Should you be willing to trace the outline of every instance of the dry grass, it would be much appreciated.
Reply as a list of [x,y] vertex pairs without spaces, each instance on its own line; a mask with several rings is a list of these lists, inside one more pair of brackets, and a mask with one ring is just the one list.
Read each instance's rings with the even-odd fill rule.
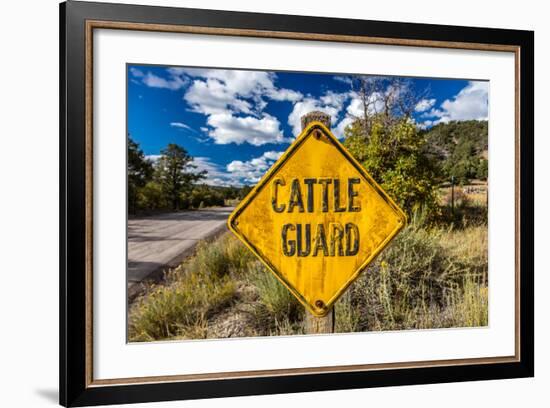
[[453,327],[487,326],[488,316],[487,263],[487,228],[481,226],[462,229],[425,229],[417,219],[412,222],[350,288],[347,293],[336,305],[336,332],[386,330],[425,329]]
[[198,246],[194,257],[168,273],[165,283],[150,287],[146,294],[137,300],[130,310],[129,317],[129,337],[131,341],[143,341],[162,340],[172,338],[208,338],[208,320],[231,305],[236,300],[237,282],[236,277],[247,263],[253,260],[252,254],[227,234],[213,242],[201,242]]
[[[422,217],[413,217],[409,224],[390,245],[350,288],[336,304],[336,332],[343,332],[485,326],[488,322],[487,255],[487,225],[462,225],[458,227],[427,227]],[[129,337],[131,341],[150,341],[154,340],[302,334],[304,330],[304,309],[287,289],[258,262],[246,247],[230,234],[225,234],[213,242],[202,243],[197,247],[195,255],[169,273],[164,284],[151,287],[148,292],[134,303],[129,312]]]

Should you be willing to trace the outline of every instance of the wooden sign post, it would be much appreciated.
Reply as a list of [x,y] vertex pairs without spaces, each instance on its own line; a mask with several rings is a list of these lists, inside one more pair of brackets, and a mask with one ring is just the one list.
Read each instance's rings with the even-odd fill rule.
[[[320,334],[333,333],[336,324],[334,307],[331,307],[329,312],[324,316],[316,316],[307,310],[307,307],[305,310],[305,330],[307,334]],[[301,130],[303,131],[311,122],[316,121],[320,122],[329,129],[331,128],[331,116],[319,111],[313,111],[301,117]]]

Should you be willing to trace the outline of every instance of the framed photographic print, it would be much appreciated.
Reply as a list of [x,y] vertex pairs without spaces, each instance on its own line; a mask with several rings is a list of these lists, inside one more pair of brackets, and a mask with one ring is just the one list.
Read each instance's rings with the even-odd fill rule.
[[67,1],[60,6],[60,147],[61,151],[60,404],[78,406],[522,377],[534,376],[533,266],[533,153],[534,33],[524,31]]

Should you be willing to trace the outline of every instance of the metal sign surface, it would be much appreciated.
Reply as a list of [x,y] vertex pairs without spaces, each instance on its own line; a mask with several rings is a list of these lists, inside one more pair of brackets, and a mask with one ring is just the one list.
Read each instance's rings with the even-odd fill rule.
[[313,121],[300,135],[236,208],[228,220],[228,226],[260,259],[295,296],[316,316],[324,316],[338,298],[360,273],[405,225],[406,217],[402,211],[322,123]]

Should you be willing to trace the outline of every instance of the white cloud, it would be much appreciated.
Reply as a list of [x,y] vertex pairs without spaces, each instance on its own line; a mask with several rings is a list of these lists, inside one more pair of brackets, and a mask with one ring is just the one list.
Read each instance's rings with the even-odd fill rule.
[[168,68],[166,71],[169,77],[164,78],[154,74],[150,71],[146,72],[142,69],[132,67],[128,70],[133,77],[131,81],[138,84],[141,83],[149,87],[158,88],[162,88],[172,90],[178,90],[184,87],[188,84],[189,80],[183,76],[181,72],[176,68]]
[[275,161],[279,159],[282,156],[283,152],[269,151],[265,152],[263,152],[265,153],[261,156],[267,160],[271,160]]
[[347,92],[341,93],[337,93],[333,91],[329,90],[324,95],[320,97],[320,100],[323,104],[336,107],[340,110],[342,108],[343,104],[348,97],[349,97],[349,93]]
[[273,88],[267,90],[267,96],[271,99],[277,101],[286,101],[295,102],[303,98],[303,94],[297,91],[292,90],[284,88],[277,89]]
[[434,117],[439,118],[433,122],[435,124],[443,122],[444,123],[455,120],[457,121],[464,120],[488,120],[488,101],[489,83],[484,81],[472,81],[453,98],[445,100],[441,105],[439,109],[433,109],[422,116],[428,117]]
[[[264,97],[278,101],[288,101],[295,102],[303,97],[302,93],[284,88],[277,88],[274,83],[276,76],[272,73],[259,71],[192,69],[181,69],[177,72],[200,78],[194,80],[193,84],[183,97],[191,105],[194,111],[208,115],[228,110],[246,113],[261,112],[266,105]],[[254,106],[244,99],[254,99]]]
[[168,79],[163,78],[156,75],[150,72],[148,72],[142,77],[142,81],[146,86],[156,88],[162,88],[172,90],[178,90],[182,88],[186,85],[188,81],[178,76],[173,76]]
[[[269,143],[281,143],[287,141],[284,137],[280,128],[280,122],[274,117],[262,111],[267,105],[266,99],[278,101],[287,101],[296,102],[304,97],[301,93],[293,90],[282,88],[277,88],[275,84],[276,75],[268,72],[233,70],[199,69],[188,69],[180,68],[173,72],[179,75],[185,74],[195,78],[185,93],[184,98],[194,112],[202,113],[207,116],[207,123],[212,129],[208,130],[208,134],[217,144],[238,143],[249,143],[257,146]],[[248,115],[243,117],[238,114]]]
[[[299,134],[301,130],[301,117],[309,112],[316,110],[321,111],[331,116],[333,124],[333,133],[339,138],[343,138],[345,127],[351,124],[355,118],[364,117],[364,105],[360,95],[353,91],[341,93],[337,93],[329,91],[318,99],[308,97],[295,104],[293,110],[290,114],[287,122],[292,126],[294,134]],[[367,109],[370,114],[380,112],[384,106],[380,93],[374,92],[370,96],[367,102]],[[343,109],[345,114],[343,118],[336,124],[336,123]],[[350,101],[344,111],[345,102]]]
[[138,78],[142,78],[144,75],[143,71],[140,70],[140,69],[133,67],[130,68],[130,72],[134,77]]
[[219,114],[229,111],[247,113],[252,113],[251,104],[245,100],[240,98],[225,85],[217,79],[208,79],[206,82],[201,80],[195,80],[183,97],[191,107],[193,111],[207,115]]
[[346,109],[346,113],[352,116],[353,117],[361,117],[364,115],[363,102],[359,97],[357,94],[353,94],[352,98],[347,108]]
[[334,80],[345,83],[351,85],[353,81],[351,76],[337,75],[333,77]]
[[200,181],[208,185],[226,186],[235,185],[238,183],[233,182],[229,174],[224,171],[221,166],[217,164],[212,162],[209,157],[199,157],[194,157],[193,163],[196,167],[192,172],[198,173],[203,171],[207,171],[206,178]]
[[436,102],[436,101],[435,97],[431,99],[423,99],[418,102],[415,107],[415,111],[418,112],[422,112],[426,111],[430,109],[434,106]]
[[241,144],[246,142],[255,146],[259,146],[269,143],[280,143],[287,142],[280,128],[280,124],[276,117],[264,113],[260,118],[251,116],[243,117],[239,117],[227,112],[213,114],[208,117],[207,122],[213,129],[208,132],[208,135],[213,138],[216,144],[227,144],[232,143]]
[[172,127],[174,127],[189,130],[193,131],[193,129],[189,126],[184,123],[180,122],[171,122],[170,125]]
[[329,115],[333,123],[337,120],[339,114],[343,108],[343,104],[350,94],[346,93],[336,93],[329,91],[318,99],[309,96],[295,104],[292,111],[289,115],[288,120],[288,124],[292,127],[294,135],[298,135],[301,131],[301,117],[306,114],[312,111],[320,111]]
[[[345,128],[349,125],[351,125],[356,118],[362,118],[364,115],[364,103],[359,94],[355,92],[349,92],[350,101],[345,110],[345,115],[335,127],[334,130],[334,134],[339,138],[343,138]],[[380,93],[374,92],[369,97],[367,104],[367,112],[370,114],[374,114],[381,111],[384,106]]]
[[[364,102],[359,94],[355,92],[350,92],[351,100],[346,110],[347,114],[355,118],[364,117]],[[379,92],[374,92],[370,94],[366,102],[367,107],[367,111],[369,114],[373,114],[381,112],[383,110],[384,106],[382,94]]]
[[426,120],[420,123],[416,123],[416,126],[420,129],[426,129],[434,125],[434,121],[430,120]]
[[195,157],[193,162],[197,167],[196,172],[207,170],[207,175],[204,181],[207,185],[230,186],[240,186],[244,184],[256,184],[260,179],[273,164],[284,153],[277,151],[266,151],[261,156],[245,161],[235,160],[229,163],[225,168],[212,162],[208,157]]
[[344,135],[345,128],[353,123],[353,119],[351,117],[347,116],[343,118],[333,130],[333,134],[338,138],[341,139],[345,136]]
[[252,184],[257,183],[260,179],[280,156],[284,153],[283,152],[269,151],[264,153],[259,157],[254,158],[248,161],[235,160],[227,165],[227,171],[230,172],[232,177],[236,179],[242,180],[247,184]]
[[[199,182],[201,183],[216,186],[241,186],[242,184],[238,177],[227,171],[226,171],[224,167],[211,161],[209,157],[204,157],[198,156],[193,158],[192,164],[197,167],[187,170],[193,173],[199,173],[203,171],[207,171],[206,177]],[[146,155],[145,158],[154,163],[158,161],[161,156],[160,154],[158,155]]]
[[154,163],[155,162],[162,156],[160,155],[145,155],[145,158],[150,161]]
[[300,99],[304,96],[299,92],[293,90],[275,87],[276,74],[263,71],[224,70],[193,70],[197,76],[209,79],[215,79],[223,83],[226,87],[229,93],[245,97],[256,97],[264,95],[271,99],[279,101],[295,101]]

